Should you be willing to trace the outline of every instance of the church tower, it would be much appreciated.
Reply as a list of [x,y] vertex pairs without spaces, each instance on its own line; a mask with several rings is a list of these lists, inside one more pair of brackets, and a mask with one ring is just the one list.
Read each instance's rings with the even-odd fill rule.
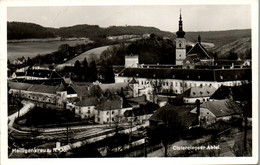
[[184,38],[185,32],[183,30],[182,18],[181,13],[180,11],[179,24],[179,29],[176,33],[177,36],[176,41],[176,65],[182,65],[183,63],[183,61],[186,57],[186,41],[185,36]]

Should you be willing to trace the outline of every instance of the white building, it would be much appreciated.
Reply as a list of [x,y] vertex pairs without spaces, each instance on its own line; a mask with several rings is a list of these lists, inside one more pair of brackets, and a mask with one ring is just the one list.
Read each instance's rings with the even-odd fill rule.
[[125,67],[132,67],[137,68],[139,64],[139,59],[138,55],[137,55],[129,54],[131,55],[126,55],[125,58]]
[[115,78],[115,83],[130,82],[133,76],[138,83],[138,88],[147,88],[148,86],[155,87],[161,91],[171,91],[176,94],[180,94],[189,88],[194,87],[200,87],[211,86],[217,89],[222,85],[229,86],[235,86],[240,85],[243,83],[247,83],[251,81],[251,74],[252,70],[247,68],[235,69],[184,69],[162,68],[124,68]]

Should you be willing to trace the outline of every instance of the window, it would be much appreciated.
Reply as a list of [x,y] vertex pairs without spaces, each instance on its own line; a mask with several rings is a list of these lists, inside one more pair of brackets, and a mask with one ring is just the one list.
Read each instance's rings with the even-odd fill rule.
[[107,111],[107,115],[109,115],[109,111]]
[[90,114],[90,110],[88,110],[88,114]]
[[178,56],[181,57],[181,55]]
[[109,118],[107,118],[107,122],[109,122]]
[[112,114],[114,114],[114,111],[112,111]]

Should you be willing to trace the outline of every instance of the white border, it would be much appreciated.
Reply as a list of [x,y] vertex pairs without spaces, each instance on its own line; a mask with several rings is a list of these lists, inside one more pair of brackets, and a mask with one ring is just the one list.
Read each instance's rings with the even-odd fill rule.
[[[258,164],[258,52],[258,33],[259,27],[258,23],[259,17],[258,4],[258,0],[195,0],[197,1],[191,0],[148,0],[99,0],[55,0],[57,1],[49,0],[0,0],[0,19],[1,23],[0,30],[0,65],[1,69],[0,80],[0,104],[1,116],[0,120],[1,124],[1,134],[0,147],[1,145],[0,156],[1,164],[5,165],[8,164],[35,164],[39,165],[44,164],[71,164],[75,163],[80,164],[106,164],[110,163],[117,164],[156,164],[229,164]],[[222,4],[251,4],[252,40],[252,51],[253,75],[252,79],[253,83],[253,149],[253,157],[246,158],[242,157],[229,157],[221,158],[217,157],[207,158],[192,158],[188,157],[182,158],[118,158],[103,158],[63,159],[8,159],[7,150],[7,88],[6,82],[7,74],[6,70],[7,66],[7,42],[6,37],[7,7],[16,6],[71,6],[114,5],[192,5],[207,4],[211,5]]]

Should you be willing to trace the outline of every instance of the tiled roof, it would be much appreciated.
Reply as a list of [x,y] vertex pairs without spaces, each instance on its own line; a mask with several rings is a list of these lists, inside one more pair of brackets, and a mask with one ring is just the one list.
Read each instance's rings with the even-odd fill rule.
[[45,93],[56,94],[56,91],[63,91],[65,90],[63,85],[62,84],[57,86],[46,85],[32,84],[27,83],[13,82],[9,81],[8,84],[8,86],[12,89],[24,90],[29,91],[41,93]]
[[215,91],[215,93],[209,98],[212,99],[221,100],[229,98],[231,93],[234,100],[239,101],[251,100],[252,98],[252,85],[251,83],[249,84],[245,84],[238,86],[231,87],[229,86],[222,86]]
[[81,86],[73,85],[71,86],[76,93],[77,93],[78,97],[88,96],[88,86]]
[[138,96],[140,97],[127,98],[127,101],[130,103],[146,104],[147,103],[146,96]]
[[212,101],[206,102],[201,104],[200,108],[204,108],[209,110],[210,111],[217,117],[230,116],[230,115],[241,114],[242,112],[240,108],[234,103],[230,102],[230,100],[226,99],[224,100],[216,101]]
[[224,81],[245,80],[251,80],[251,74],[252,70],[250,68],[234,69],[181,69],[161,68],[126,68],[120,72],[118,76],[121,77],[132,77],[139,78],[137,77],[152,79],[176,79],[187,80],[208,81],[217,81],[221,82]]
[[96,106],[98,103],[98,98],[96,97],[90,97],[88,98],[84,98],[84,99],[77,102],[76,105],[83,107],[86,106]]
[[28,69],[26,73],[26,76],[36,77],[43,78],[61,78],[61,77],[57,72],[49,70],[42,70],[32,69]]
[[217,65],[224,65],[231,66],[232,64],[237,65],[243,65],[245,61],[243,60],[216,60],[218,61],[214,60],[214,64]]
[[8,81],[8,86],[12,89],[22,90],[26,90],[34,84],[23,83],[17,82]]
[[190,126],[195,122],[197,117],[196,116],[195,114],[190,113],[190,110],[194,108],[194,106],[190,106],[184,105],[186,106],[165,106],[156,111],[150,118],[149,120],[160,122],[160,121],[165,122],[168,120],[169,120],[169,116],[173,116],[170,114],[178,115],[176,116],[185,127],[189,127]]
[[187,90],[181,94],[176,97],[182,97],[180,98],[186,97],[190,98],[205,97],[210,97],[216,90],[217,89],[212,86],[211,87],[207,86],[202,86],[204,87],[192,87]]
[[97,110],[105,111],[106,110],[112,110],[121,109],[123,105],[123,101],[121,97],[117,96],[113,96],[112,99],[109,99],[106,97],[101,98],[99,103],[96,107]]
[[62,89],[61,89],[62,87],[60,89],[60,86],[54,86],[46,85],[42,85],[34,84],[34,85],[27,89],[27,91],[37,92],[38,93],[43,93],[56,94],[57,91],[62,91]]
[[193,47],[188,51],[187,55],[192,54],[197,54],[200,59],[212,59],[212,57],[202,45],[198,42],[199,43],[196,43],[194,47]]
[[120,92],[122,87],[123,89],[127,87],[128,87],[128,83],[112,83],[110,84],[99,84],[99,85],[103,92],[106,92],[108,90],[113,93]]
[[15,72],[15,75],[18,76],[25,76],[25,73],[23,72]]

